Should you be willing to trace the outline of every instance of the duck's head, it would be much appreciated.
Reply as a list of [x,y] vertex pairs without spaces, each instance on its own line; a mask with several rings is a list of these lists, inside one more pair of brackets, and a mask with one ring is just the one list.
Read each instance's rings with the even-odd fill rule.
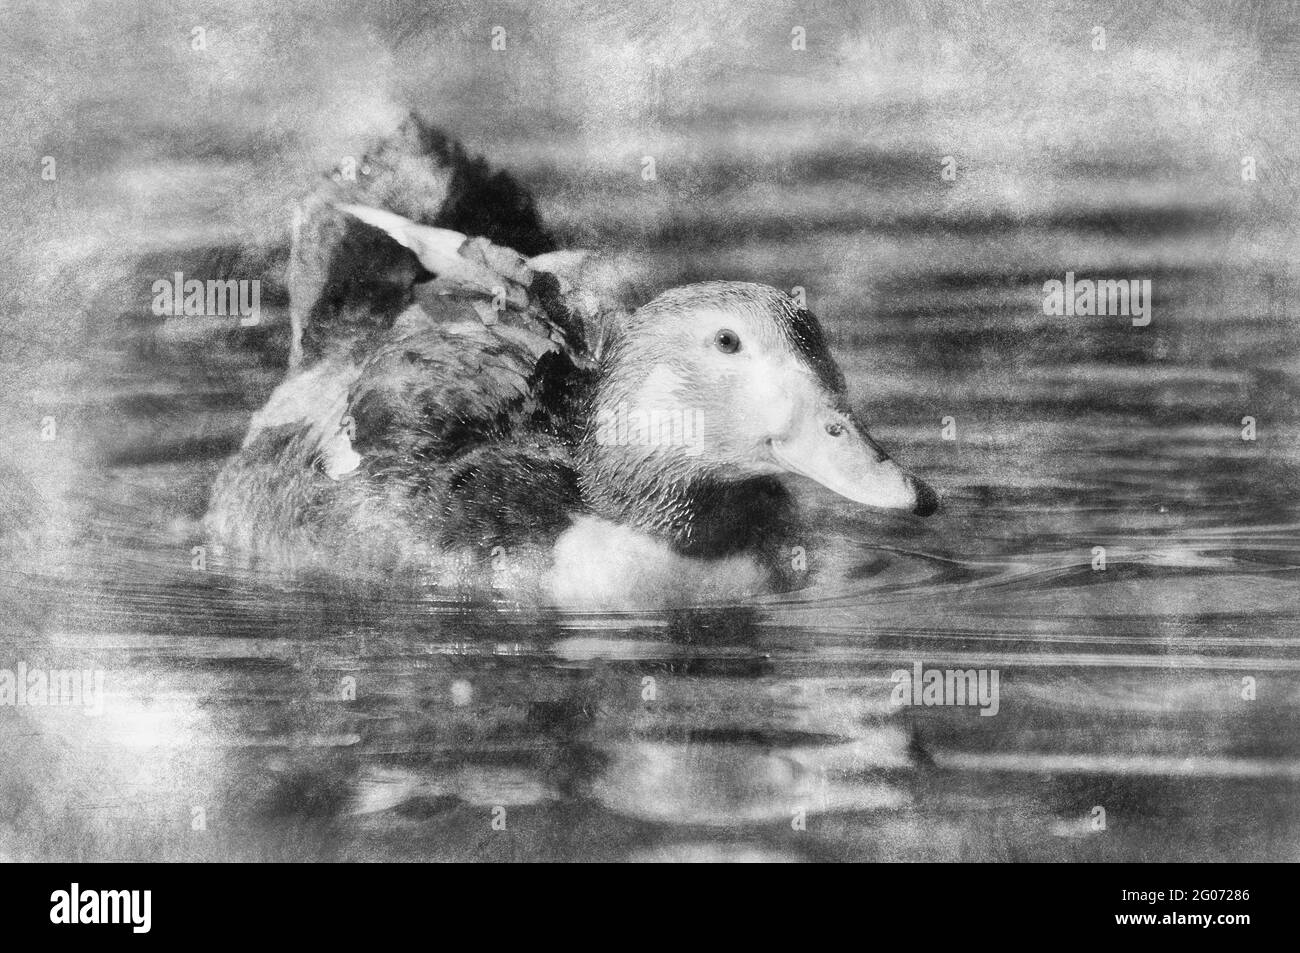
[[701,482],[727,483],[780,474],[801,474],[857,504],[927,515],[937,509],[936,493],[893,461],[870,435],[848,406],[844,377],[831,356],[818,320],[782,292],[762,284],[711,282],[675,288],[635,311],[604,357],[587,452],[605,478],[628,481],[650,492]]

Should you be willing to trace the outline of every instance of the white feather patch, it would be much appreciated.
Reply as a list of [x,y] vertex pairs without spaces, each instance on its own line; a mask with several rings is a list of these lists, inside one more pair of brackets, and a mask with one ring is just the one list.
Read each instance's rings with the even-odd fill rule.
[[591,516],[582,516],[556,541],[550,578],[551,595],[560,608],[584,610],[613,610],[656,609],[733,603],[768,591],[768,574],[754,559],[743,555],[707,560],[680,555],[664,542],[633,529]]

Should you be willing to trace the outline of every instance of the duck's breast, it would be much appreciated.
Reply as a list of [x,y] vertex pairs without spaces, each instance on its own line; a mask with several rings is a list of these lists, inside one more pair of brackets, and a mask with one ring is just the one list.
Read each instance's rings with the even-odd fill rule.
[[580,515],[555,543],[548,587],[557,606],[564,608],[602,610],[657,609],[733,603],[769,590],[769,573],[754,556],[743,554],[707,559],[683,556],[665,542],[631,528],[592,516]]

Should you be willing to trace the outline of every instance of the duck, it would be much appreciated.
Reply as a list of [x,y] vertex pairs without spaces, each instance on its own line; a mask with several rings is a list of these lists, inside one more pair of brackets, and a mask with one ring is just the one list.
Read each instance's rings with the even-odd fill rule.
[[557,250],[530,257],[489,240],[422,223],[378,207],[341,202],[336,211],[385,234],[432,275],[387,329],[344,320],[334,326],[352,330],[319,347],[315,362],[294,368],[254,416],[240,450],[221,468],[204,522],[208,535],[245,565],[390,578],[408,573],[449,592],[579,609],[614,610],[729,604],[795,587],[789,557],[800,528],[792,485],[811,480],[856,505],[928,516],[939,506],[936,491],[900,465],[875,441],[848,402],[846,383],[817,318],[790,296],[767,284],[711,280],[665,290],[635,308],[619,296],[620,281],[600,255]]

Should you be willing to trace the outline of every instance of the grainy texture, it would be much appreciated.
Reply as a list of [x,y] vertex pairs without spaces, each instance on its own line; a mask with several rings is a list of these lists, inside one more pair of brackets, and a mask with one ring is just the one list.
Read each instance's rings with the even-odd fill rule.
[[[60,706],[0,707],[0,859],[217,860],[1295,860],[1300,852],[1300,644],[1296,177],[1300,58],[1295,4],[1218,2],[593,3],[219,2],[70,3],[10,2],[0,42],[6,148],[0,151],[0,306],[0,668],[102,670],[108,694],[97,716]],[[940,489],[945,509],[928,520],[852,507],[807,481],[789,480],[805,529],[786,560],[799,591],[706,610],[574,617],[491,600],[492,579],[466,603],[380,570],[283,581],[207,548],[202,522],[217,475],[284,374],[289,354],[289,213],[345,158],[359,159],[413,110],[519,181],[559,248],[597,248],[642,300],[692,280],[749,280],[802,291],[846,377],[848,403],[886,447]],[[152,284],[176,274],[261,280],[261,321],[152,313]],[[1151,281],[1151,319],[1047,312],[1046,283],[1078,278]],[[913,667],[1000,672],[998,715],[963,706],[896,703]]]

